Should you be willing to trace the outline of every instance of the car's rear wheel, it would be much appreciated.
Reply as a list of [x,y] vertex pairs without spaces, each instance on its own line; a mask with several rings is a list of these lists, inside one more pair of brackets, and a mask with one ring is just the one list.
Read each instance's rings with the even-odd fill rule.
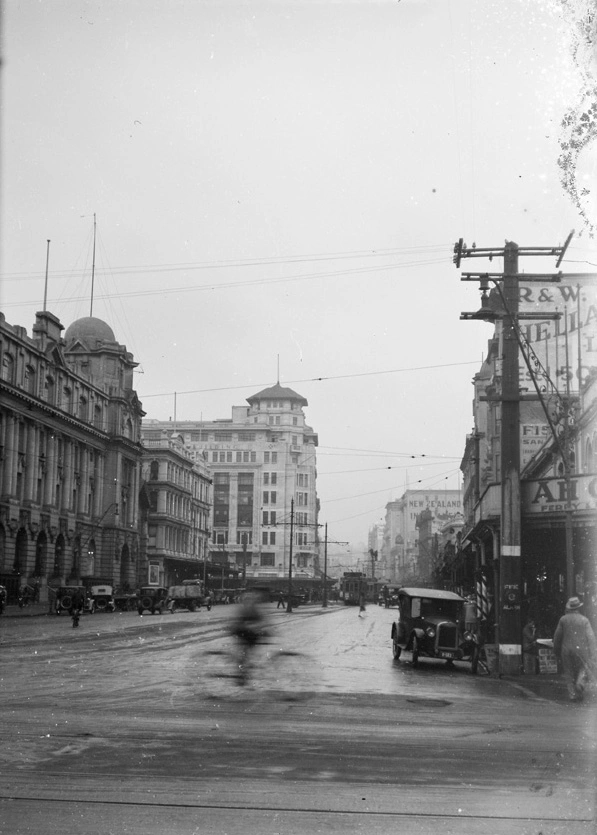
[[395,637],[393,639],[393,655],[394,659],[399,659],[401,654],[401,648],[397,641]]
[[151,597],[146,596],[142,598],[140,602],[143,609],[151,609],[152,607],[152,601]]
[[412,650],[411,648],[412,656],[412,666],[417,667],[419,663],[419,655],[420,655],[418,639],[415,637],[413,637],[412,644]]

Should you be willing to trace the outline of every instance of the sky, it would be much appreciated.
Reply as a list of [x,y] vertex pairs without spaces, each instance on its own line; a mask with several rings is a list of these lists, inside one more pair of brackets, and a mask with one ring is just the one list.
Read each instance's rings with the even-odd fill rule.
[[[330,553],[354,559],[366,550],[368,529],[384,518],[386,504],[410,489],[458,489],[465,438],[472,429],[472,378],[479,367],[493,328],[484,322],[460,321],[460,313],[481,306],[477,286],[459,279],[462,270],[501,269],[501,261],[451,263],[456,240],[499,248],[509,239],[523,246],[559,246],[576,230],[561,268],[566,272],[592,272],[597,264],[594,186],[597,176],[597,62],[590,0],[46,0],[5,0],[3,7],[1,102],[0,307],[9,323],[30,329],[43,306],[45,270],[48,263],[47,307],[65,326],[90,312],[108,322],[136,359],[135,386],[148,418],[181,420],[231,418],[231,408],[278,379],[308,399],[306,421],[318,434],[318,492],[330,542]],[[554,271],[555,258],[531,258],[520,265],[527,272]],[[96,246],[93,306],[91,302],[94,214]]]

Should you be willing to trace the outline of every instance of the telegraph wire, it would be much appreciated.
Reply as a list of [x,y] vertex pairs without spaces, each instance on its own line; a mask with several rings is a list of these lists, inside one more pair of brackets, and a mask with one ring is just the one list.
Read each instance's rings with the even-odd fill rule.
[[[312,382],[319,382],[331,380],[356,378],[395,373],[426,370],[471,365],[479,366],[479,360],[459,362],[383,370],[340,375],[333,375],[284,381],[284,385]],[[234,386],[227,386],[193,390],[177,391],[176,396],[213,392],[238,390],[271,386],[271,381],[264,383],[246,384]],[[156,397],[170,397],[174,395],[174,391],[151,394],[138,394],[141,400]],[[188,422],[179,419],[179,423]]]
[[[215,261],[184,262],[168,264],[142,265],[129,265],[121,267],[116,267],[111,270],[113,275],[132,274],[138,274],[142,275],[149,272],[173,272],[177,271],[215,269],[275,265],[291,263],[306,263],[336,260],[347,260],[361,258],[372,258],[394,256],[402,254],[411,255],[418,253],[422,254],[448,251],[452,245],[448,243],[414,247],[410,247],[355,251],[348,251],[336,253],[320,253],[292,256],[278,256],[244,259],[222,259]],[[42,272],[22,272],[18,273],[0,273],[0,279],[8,281],[20,281],[39,280],[44,277]],[[66,272],[54,271],[49,274],[54,278],[69,278],[73,272]]]
[[[369,266],[318,273],[309,273],[292,276],[245,280],[194,285],[188,285],[172,288],[160,288],[144,290],[123,292],[116,294],[120,298],[134,298],[171,295],[189,292],[213,291],[223,289],[281,284],[341,276],[358,275],[363,273],[386,272],[390,270],[426,266],[445,263],[447,259],[443,257],[422,261],[414,261],[373,267]],[[3,307],[10,307],[21,306],[28,302],[8,302]],[[79,301],[78,297],[67,298],[61,300],[62,304],[71,303]],[[104,300],[111,297],[98,295],[95,300]]]

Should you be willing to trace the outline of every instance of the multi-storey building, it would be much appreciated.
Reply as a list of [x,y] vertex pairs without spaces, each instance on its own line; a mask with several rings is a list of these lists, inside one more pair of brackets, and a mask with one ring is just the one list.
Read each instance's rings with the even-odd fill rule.
[[207,569],[212,482],[207,462],[203,456],[195,456],[185,445],[181,435],[163,430],[160,437],[152,437],[145,440],[142,470],[141,511],[141,528],[142,546],[147,558],[149,583],[165,586],[176,584],[185,579],[203,577]]
[[417,489],[406,491],[400,499],[392,501],[386,505],[386,512],[383,553],[388,555],[389,562],[392,567],[391,581],[397,583],[411,583],[430,584],[432,577],[433,567],[433,557],[431,549],[433,538],[441,529],[444,524],[457,519],[462,512],[462,494],[460,490],[427,490]]
[[197,460],[206,456],[213,476],[213,506],[210,556],[212,561],[232,562],[249,578],[281,578],[288,574],[291,554],[293,575],[298,579],[319,576],[319,549],[316,450],[318,439],[312,428],[306,424],[303,408],[308,405],[307,399],[278,383],[247,398],[248,406],[232,407],[232,418],[207,421],[162,422],[155,420],[144,420],[142,433],[146,445],[164,430],[178,432]]
[[142,407],[133,388],[133,370],[136,365],[131,354],[116,341],[111,327],[98,318],[86,317],[71,323],[62,339],[63,324],[52,314],[45,311],[38,313],[31,338],[24,327],[9,325],[0,313],[0,547],[0,580],[13,596],[18,586],[28,583],[38,588],[43,601],[50,586],[99,578],[125,587],[136,585],[144,571],[140,560],[137,527]]
[[[557,284],[520,284],[521,322],[518,326],[520,351],[519,364],[519,425],[514,427],[520,442],[520,598],[517,603],[522,623],[529,615],[535,618],[541,637],[551,636],[569,594],[584,595],[585,611],[594,619],[597,615],[595,552],[597,525],[597,460],[595,454],[597,403],[597,276],[582,274],[563,276]],[[468,435],[461,467],[464,477],[464,523],[462,544],[455,551],[450,569],[453,574],[475,574],[479,608],[492,634],[504,615],[504,597],[500,594],[501,572],[502,474],[501,470],[502,402],[502,358],[503,326],[499,317],[484,362],[474,378],[473,431]],[[524,312],[545,313],[545,320],[525,323]],[[563,313],[561,320],[548,317],[557,312]]]

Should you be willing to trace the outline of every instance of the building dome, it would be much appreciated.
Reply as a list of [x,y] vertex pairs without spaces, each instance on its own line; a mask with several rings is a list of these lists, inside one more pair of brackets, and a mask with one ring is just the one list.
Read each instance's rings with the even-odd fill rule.
[[308,406],[308,401],[304,397],[298,394],[293,390],[287,387],[283,387],[278,382],[276,385],[269,387],[246,399],[250,405],[265,400],[281,400],[285,399],[298,403],[303,406]]
[[83,317],[73,322],[67,329],[64,337],[67,344],[77,340],[83,341],[89,345],[94,345],[98,342],[107,343],[112,343],[116,342],[114,333],[111,327],[101,319],[94,317]]

